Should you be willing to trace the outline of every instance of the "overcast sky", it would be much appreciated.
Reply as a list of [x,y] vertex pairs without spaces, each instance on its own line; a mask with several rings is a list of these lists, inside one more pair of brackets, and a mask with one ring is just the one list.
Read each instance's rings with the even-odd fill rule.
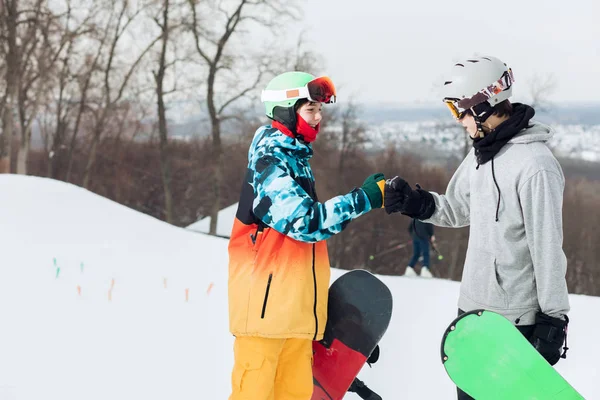
[[551,100],[555,102],[600,101],[600,2],[596,0],[580,0],[562,1],[554,0],[454,1],[450,0],[414,1],[390,0],[305,0],[303,28],[309,47],[324,57],[325,71],[333,80],[340,89],[339,99],[352,95],[361,103],[377,102],[411,104],[440,102],[435,85],[443,81],[444,75],[456,61],[478,54],[488,54],[500,58],[513,68],[516,80],[514,93],[517,99],[524,100],[528,93],[529,80],[535,75],[544,77],[553,74],[558,84]]

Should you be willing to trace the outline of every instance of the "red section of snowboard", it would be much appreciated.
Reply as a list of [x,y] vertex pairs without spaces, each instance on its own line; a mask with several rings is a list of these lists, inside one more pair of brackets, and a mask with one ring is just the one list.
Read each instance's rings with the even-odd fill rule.
[[365,363],[367,358],[363,354],[348,347],[335,338],[329,349],[325,347],[319,342],[313,342],[314,362],[313,366],[314,388],[313,394],[311,400],[341,400]]

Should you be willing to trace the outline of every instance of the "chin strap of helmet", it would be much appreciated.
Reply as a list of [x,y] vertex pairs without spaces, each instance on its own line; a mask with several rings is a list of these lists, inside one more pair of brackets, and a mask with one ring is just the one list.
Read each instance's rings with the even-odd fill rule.
[[492,106],[486,101],[476,105],[470,108],[472,114],[476,124],[477,128],[478,136],[483,139],[486,133],[483,128],[483,123],[493,114],[494,110]]
[[477,130],[477,135],[479,138],[483,138],[485,136],[485,132],[483,129],[481,117],[476,114],[475,113],[472,107],[471,110],[473,113],[473,117],[476,124]]

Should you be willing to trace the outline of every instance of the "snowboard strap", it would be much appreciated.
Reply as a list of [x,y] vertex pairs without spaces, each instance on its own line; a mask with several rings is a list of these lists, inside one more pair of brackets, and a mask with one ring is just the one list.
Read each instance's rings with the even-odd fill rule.
[[565,339],[563,349],[564,350],[562,356],[561,354],[561,358],[566,359],[567,349],[568,351],[567,337],[568,329],[569,319],[567,315],[564,315],[566,322],[565,329],[564,327]]

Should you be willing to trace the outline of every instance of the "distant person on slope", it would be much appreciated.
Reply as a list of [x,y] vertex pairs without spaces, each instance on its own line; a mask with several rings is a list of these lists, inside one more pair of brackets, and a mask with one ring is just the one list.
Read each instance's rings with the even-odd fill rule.
[[231,400],[310,400],[313,390],[312,363],[312,340],[322,340],[326,323],[330,268],[325,240],[343,230],[351,220],[383,206],[384,175],[379,173],[369,176],[360,187],[324,202],[319,202],[309,161],[313,153],[312,144],[318,136],[322,114],[322,103],[335,103],[336,91],[331,79],[300,72],[287,72],[273,78],[261,95],[271,124],[258,128],[249,150],[249,161],[229,244],[229,306],[230,330],[235,336]]
[[[560,165],[546,144],[553,134],[549,127],[532,120],[535,112],[531,106],[508,101],[512,93],[513,73],[503,62],[494,57],[476,57],[455,64],[444,84],[444,101],[459,124],[465,128],[473,141],[473,148],[456,171],[443,195],[418,188],[414,190],[399,176],[386,182],[385,207],[388,213],[398,212],[439,226],[452,227],[470,226],[470,234],[458,303],[459,314],[477,309],[487,309],[501,314],[514,323],[552,366],[561,359],[561,349],[566,338],[567,314],[570,309],[565,275],[567,263],[563,248],[562,211],[564,176]],[[469,399],[468,395],[459,390],[459,399]]]
[[423,260],[420,275],[422,277],[429,278],[433,277],[430,270],[430,243],[435,241],[434,228],[432,224],[423,222],[419,219],[413,218],[410,222],[408,228],[413,245],[413,255],[409,262],[404,275],[410,277],[417,276],[414,268],[421,256]]

